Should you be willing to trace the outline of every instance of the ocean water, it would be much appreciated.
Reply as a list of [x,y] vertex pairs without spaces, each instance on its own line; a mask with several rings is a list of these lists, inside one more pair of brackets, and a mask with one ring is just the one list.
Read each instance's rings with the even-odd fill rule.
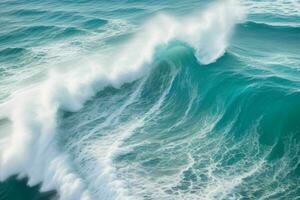
[[65,200],[154,200],[285,199],[296,200],[300,198],[300,0],[221,0],[217,1],[199,0],[102,0],[96,1],[42,0],[1,0],[0,8],[0,200],[58,199]]

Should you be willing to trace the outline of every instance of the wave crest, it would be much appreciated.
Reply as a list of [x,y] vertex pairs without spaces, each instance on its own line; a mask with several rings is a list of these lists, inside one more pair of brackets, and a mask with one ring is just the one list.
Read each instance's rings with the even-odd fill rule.
[[[216,3],[212,5],[205,11],[183,19],[179,19],[162,14],[149,21],[133,39],[108,62],[97,64],[90,60],[85,64],[85,68],[77,68],[63,73],[55,71],[51,71],[47,80],[35,87],[20,93],[16,93],[8,103],[1,105],[0,110],[9,111],[7,116],[12,123],[12,131],[0,153],[0,180],[3,180],[14,174],[29,177],[29,184],[34,185],[42,181],[42,190],[57,190],[61,199],[89,199],[93,196],[88,190],[84,183],[84,179],[77,174],[68,155],[60,151],[55,141],[59,109],[75,112],[79,110],[87,100],[106,87],[111,86],[118,88],[125,83],[134,81],[146,74],[155,55],[158,46],[162,46],[173,40],[181,40],[194,48],[198,61],[203,64],[208,64],[214,62],[224,53],[235,24],[241,22],[244,16],[243,8],[235,1],[230,0]],[[112,198],[117,196],[112,194],[105,196]],[[5,115],[0,112],[0,116]]]

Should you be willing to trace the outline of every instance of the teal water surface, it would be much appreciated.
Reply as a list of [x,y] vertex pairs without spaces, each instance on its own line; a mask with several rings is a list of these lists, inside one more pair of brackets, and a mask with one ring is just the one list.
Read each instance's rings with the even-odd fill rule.
[[[13,102],[9,110],[0,108],[0,117],[14,109],[8,120],[0,121],[0,145],[5,144],[0,150],[4,152],[7,146],[19,144],[11,155],[23,155],[11,160],[0,153],[0,196],[0,200],[59,199],[143,199],[147,200],[206,199],[300,199],[300,193],[300,34],[300,1],[240,1],[247,15],[243,21],[236,24],[227,43],[226,51],[213,62],[199,63],[198,53],[189,40],[185,41],[179,37],[167,42],[162,42],[156,46],[152,57],[144,63],[147,70],[137,77],[134,70],[129,72],[128,79],[122,77],[108,86],[97,88],[107,82],[105,78],[93,82],[80,71],[75,81],[67,76],[79,69],[87,69],[87,64],[96,65],[103,55],[109,62],[119,55],[122,48],[143,29],[145,23],[153,21],[162,13],[181,18],[195,12],[205,12],[213,2],[188,0],[180,1],[90,1],[22,1],[4,0],[0,4],[0,103]],[[43,99],[32,104],[23,99],[19,101],[10,101],[17,94],[40,85],[45,93],[28,93],[34,99]],[[13,137],[18,143],[6,139],[16,130],[33,130],[29,138],[41,137],[36,144],[23,138]],[[48,82],[58,87],[44,87],[43,80],[47,82],[50,70],[64,71],[63,78]],[[52,113],[47,110],[48,100],[55,104],[55,131],[47,131],[53,121],[46,119]],[[137,52],[143,52],[148,46],[149,38],[144,39],[138,49],[129,48],[125,57],[129,57]],[[217,33],[205,32],[203,43],[220,34],[216,28]],[[32,158],[27,154],[41,155],[46,161]],[[61,97],[75,92],[76,99],[66,98]],[[21,111],[38,107],[25,116]],[[46,120],[46,126],[41,128],[39,117]],[[28,143],[34,148],[23,148],[21,142]],[[166,25],[162,21],[158,28],[163,31]],[[64,90],[63,84],[70,86],[71,90]],[[24,165],[14,161],[24,159]],[[126,71],[128,66],[123,66],[121,72]],[[76,81],[85,83],[77,87]],[[27,178],[18,180],[15,175]],[[158,29],[152,33],[160,36]],[[89,95],[92,89],[98,91]],[[181,26],[184,31],[188,26]],[[51,92],[59,95],[53,97]],[[14,151],[23,151],[18,154]],[[138,61],[138,56],[133,56]]]

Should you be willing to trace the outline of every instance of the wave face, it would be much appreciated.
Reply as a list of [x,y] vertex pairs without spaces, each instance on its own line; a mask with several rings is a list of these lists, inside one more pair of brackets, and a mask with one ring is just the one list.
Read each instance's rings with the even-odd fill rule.
[[[284,7],[273,6],[271,1],[251,1],[239,2],[234,0],[210,2],[190,1],[178,3],[163,1],[138,1],[98,2],[82,1],[81,4],[61,1],[41,2],[32,1],[24,2],[5,1],[0,4],[7,9],[0,11],[5,18],[0,19],[2,25],[10,23],[0,34],[0,182],[0,199],[20,199],[10,188],[18,192],[24,191],[24,186],[14,186],[10,177],[15,176],[19,179],[26,178],[28,186],[46,192],[55,190],[57,198],[64,200],[117,199],[297,199],[300,194],[300,136],[299,118],[300,112],[300,71],[300,27],[298,23],[300,4],[296,1],[279,1],[275,3]],[[33,189],[28,187],[26,195],[27,199],[38,198],[31,194]],[[52,198],[54,193],[44,193],[46,199]]]

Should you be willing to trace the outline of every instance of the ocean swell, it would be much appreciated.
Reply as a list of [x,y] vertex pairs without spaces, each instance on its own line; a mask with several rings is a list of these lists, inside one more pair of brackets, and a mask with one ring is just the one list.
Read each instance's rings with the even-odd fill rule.
[[[244,15],[243,9],[238,2],[229,0],[216,3],[205,10],[188,17],[179,19],[165,14],[158,15],[143,26],[142,30],[138,33],[111,58],[101,63],[96,63],[90,60],[83,63],[84,67],[80,66],[65,72],[51,70],[47,79],[37,85],[20,92],[13,94],[10,100],[0,106],[1,118],[7,117],[11,123],[12,131],[5,139],[1,140],[0,163],[0,181],[16,174],[21,177],[29,177],[28,185],[35,185],[42,182],[42,191],[56,190],[59,194],[60,199],[96,199],[100,196],[105,199],[125,198],[125,194],[117,186],[121,183],[115,182],[109,165],[111,157],[115,152],[114,148],[111,148],[106,161],[99,164],[106,171],[100,179],[100,188],[98,192],[94,189],[90,189],[84,178],[77,173],[76,166],[68,154],[60,150],[59,145],[56,139],[61,132],[57,130],[60,111],[76,112],[80,110],[88,100],[108,87],[120,88],[126,83],[133,82],[148,75],[156,58],[172,41],[179,40],[192,48],[198,61],[204,65],[212,63],[224,54],[235,24],[242,22]],[[138,122],[122,128],[127,133],[120,137],[113,147],[117,147],[128,134],[142,123],[144,118],[140,118]],[[153,115],[160,106],[166,95],[171,88],[167,88],[153,107],[146,113],[145,118]],[[137,89],[137,93],[132,95],[132,99],[137,95],[141,84]]]

